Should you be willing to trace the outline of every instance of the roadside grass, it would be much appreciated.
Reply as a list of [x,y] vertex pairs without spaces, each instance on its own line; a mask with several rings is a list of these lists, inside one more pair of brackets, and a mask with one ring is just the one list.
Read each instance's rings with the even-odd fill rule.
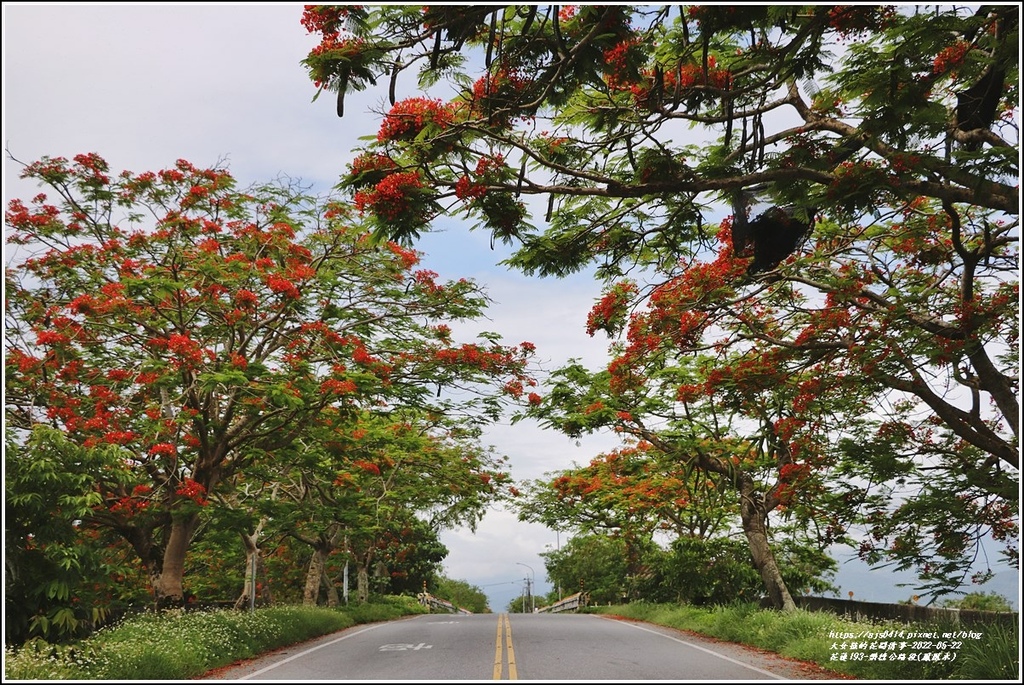
[[405,615],[430,613],[412,597],[385,597],[370,603],[341,608],[282,606],[263,608],[252,611],[217,610],[207,611],[177,611],[139,614],[97,632],[86,639],[68,645],[54,645],[36,638],[18,649],[5,648],[4,680],[179,680],[197,678],[211,670],[279,648],[338,631],[355,625],[395,619]]
[[[703,608],[685,605],[639,603],[590,608],[586,611],[621,616],[760,648],[858,678],[872,680],[996,680],[1019,681],[1019,626],[985,625],[962,626],[948,623],[855,622],[831,613],[800,610],[791,613],[763,610],[753,604],[738,604],[726,607]],[[915,640],[904,636],[909,632],[939,634],[939,638],[931,640],[933,649],[913,649]],[[933,646],[939,642],[949,643],[944,652],[954,658],[931,660],[931,654],[940,651]],[[858,637],[843,640],[835,635],[853,635]],[[942,638],[943,633],[958,635],[950,640]],[[952,648],[956,642],[961,643],[958,649]],[[969,634],[961,639],[961,631]]]

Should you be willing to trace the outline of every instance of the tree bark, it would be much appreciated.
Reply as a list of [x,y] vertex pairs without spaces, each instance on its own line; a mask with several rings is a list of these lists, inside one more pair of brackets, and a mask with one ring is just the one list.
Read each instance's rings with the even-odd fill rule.
[[369,599],[369,580],[368,561],[359,565],[357,575],[357,601],[360,603],[366,603]]
[[322,583],[327,595],[327,606],[332,607],[337,607],[340,603],[338,592],[336,587],[326,571],[326,567],[322,571]]
[[768,541],[767,526],[767,513],[763,498],[756,490],[748,478],[741,478],[739,483],[741,500],[741,520],[755,567],[761,575],[766,591],[773,607],[786,611],[793,611],[797,608],[783,579]]
[[[266,576],[266,569],[261,550],[257,545],[257,541],[263,526],[262,520],[252,534],[239,533],[246,553],[244,580],[242,591],[234,606],[237,611],[251,604],[265,606],[272,604],[272,595]],[[255,601],[250,599],[254,585],[257,587]]]
[[155,581],[155,594],[158,607],[162,608],[184,604],[184,562],[191,538],[199,521],[197,513],[172,519],[168,539],[164,552],[162,566]]
[[303,605],[315,606],[317,603],[322,576],[324,572],[325,562],[325,556],[321,548],[314,548],[312,557],[307,572],[304,590],[303,601]]

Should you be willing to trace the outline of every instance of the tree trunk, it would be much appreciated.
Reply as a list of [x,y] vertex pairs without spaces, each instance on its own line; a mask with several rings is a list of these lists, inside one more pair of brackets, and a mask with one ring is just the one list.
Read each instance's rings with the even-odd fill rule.
[[330,607],[337,607],[340,603],[338,593],[336,587],[324,568],[322,572],[322,583],[325,589],[327,596],[327,605]]
[[162,567],[155,581],[155,591],[157,606],[161,608],[184,605],[184,585],[183,580],[185,559],[192,535],[199,521],[197,514],[172,519],[169,537],[164,551]]
[[368,562],[359,564],[357,576],[357,601],[360,603],[366,603],[369,599],[369,579]]
[[[242,591],[234,606],[237,611],[247,607],[251,604],[265,606],[272,604],[272,595],[266,576],[266,569],[261,551],[257,545],[257,541],[263,526],[262,520],[253,534],[239,533],[246,553],[244,580]],[[254,585],[256,586],[256,595],[254,601],[251,597]]]
[[313,606],[317,604],[322,575],[324,574],[325,560],[325,556],[321,548],[314,548],[306,576],[303,599],[303,604]]
[[269,606],[273,604],[273,595],[268,576],[265,561],[262,555],[262,550],[258,548],[256,553],[257,575],[257,589],[256,604],[259,606]]
[[767,514],[762,496],[757,492],[748,478],[741,478],[739,483],[741,499],[741,515],[742,525],[755,566],[761,576],[770,601],[775,608],[785,611],[793,611],[797,608],[783,579],[768,541],[766,521]]

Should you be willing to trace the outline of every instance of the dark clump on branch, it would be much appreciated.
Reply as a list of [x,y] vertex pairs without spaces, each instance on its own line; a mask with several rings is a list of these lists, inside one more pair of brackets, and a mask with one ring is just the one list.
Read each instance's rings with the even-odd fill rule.
[[[423,19],[424,24],[430,26],[435,33],[435,42],[430,60],[431,68],[437,68],[439,56],[443,52],[458,52],[465,42],[487,28],[487,17],[502,8],[490,5],[476,6],[430,6],[425,12]],[[451,44],[446,48],[442,48],[442,32],[444,40]]]
[[[1009,66],[1017,63],[1019,55],[1015,38],[1019,10],[1016,6],[996,8],[981,6],[975,16],[991,16],[993,22],[989,29],[997,42],[992,54],[992,61],[973,85],[956,94],[955,128],[964,133],[980,129],[989,129],[997,117],[1000,102],[1005,92]],[[973,141],[963,146],[969,150],[977,150],[981,145]],[[972,44],[977,35],[964,36]]]
[[964,91],[957,93],[956,122],[956,128],[963,132],[967,132],[978,129],[988,129],[996,117],[998,106],[1004,90],[1007,73],[1005,69],[990,65],[976,83]]
[[813,227],[815,210],[810,210],[806,213],[810,218],[807,222],[797,216],[795,208],[773,206],[749,222],[746,217],[746,211],[737,211],[734,217],[732,227],[732,240],[735,254],[740,257],[753,257],[746,274],[753,275],[772,270],[799,248],[808,237]]

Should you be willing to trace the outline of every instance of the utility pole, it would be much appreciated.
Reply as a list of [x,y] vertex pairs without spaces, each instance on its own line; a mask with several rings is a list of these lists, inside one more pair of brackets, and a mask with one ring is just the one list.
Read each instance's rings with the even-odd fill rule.
[[[532,578],[534,579],[534,583],[531,583],[531,579],[529,578],[526,579],[527,586],[528,596],[531,602],[531,610],[535,613],[535,602],[533,599],[533,595],[531,591],[531,584],[535,584],[535,574],[533,570],[529,565],[522,563],[516,561],[517,565],[521,565],[529,569],[531,573]],[[525,602],[524,604],[524,614],[525,612]]]
[[[560,535],[558,530],[556,528],[556,551],[560,552]],[[558,597],[559,601],[561,601],[563,597],[562,596],[562,588],[559,580],[557,587]]]

